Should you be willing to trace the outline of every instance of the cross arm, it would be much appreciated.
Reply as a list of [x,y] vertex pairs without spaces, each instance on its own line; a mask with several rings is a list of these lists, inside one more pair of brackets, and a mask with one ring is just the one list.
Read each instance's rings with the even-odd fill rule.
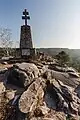
[[23,15],[29,15],[29,12],[23,12]]
[[30,16],[22,16],[22,19],[25,19],[28,20],[26,19],[30,20]]

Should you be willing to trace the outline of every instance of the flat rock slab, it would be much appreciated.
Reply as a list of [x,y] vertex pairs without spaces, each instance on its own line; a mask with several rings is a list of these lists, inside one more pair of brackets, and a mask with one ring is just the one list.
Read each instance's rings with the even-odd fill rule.
[[68,72],[69,75],[74,78],[80,78],[80,75],[79,77],[78,73],[74,72]]
[[35,110],[36,106],[36,105],[41,104],[38,102],[40,102],[44,95],[44,92],[40,83],[41,79],[38,78],[38,79],[31,84],[27,90],[27,91],[24,92],[21,96],[19,102],[19,107],[20,111],[24,113],[31,112],[33,111],[34,108]]
[[[54,79],[54,78],[61,81],[62,82],[66,85],[67,85],[74,88],[75,89],[80,83],[80,78],[76,77],[74,77],[71,73],[71,75],[67,73],[69,72],[60,72],[52,70],[48,70],[50,69],[46,70],[46,72],[44,74],[46,75],[47,79]],[[76,72],[76,74],[77,74],[77,73]]]

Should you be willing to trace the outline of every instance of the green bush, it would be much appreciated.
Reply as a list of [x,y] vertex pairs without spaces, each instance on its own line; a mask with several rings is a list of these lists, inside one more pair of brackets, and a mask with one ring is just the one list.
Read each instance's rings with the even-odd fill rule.
[[68,65],[70,61],[70,57],[69,56],[66,52],[62,51],[60,53],[56,55],[56,59],[57,59],[59,64],[62,66],[66,65],[64,64]]

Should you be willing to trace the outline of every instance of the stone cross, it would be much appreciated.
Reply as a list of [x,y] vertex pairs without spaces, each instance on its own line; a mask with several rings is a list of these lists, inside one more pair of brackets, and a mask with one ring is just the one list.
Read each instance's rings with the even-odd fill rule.
[[27,20],[30,19],[29,12],[25,9],[23,13],[24,16],[21,16],[23,17],[21,18],[25,20],[25,24],[27,27]]

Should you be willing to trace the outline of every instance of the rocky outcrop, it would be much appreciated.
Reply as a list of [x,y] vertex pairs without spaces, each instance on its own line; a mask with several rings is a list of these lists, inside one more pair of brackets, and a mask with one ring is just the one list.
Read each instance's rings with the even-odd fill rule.
[[[45,120],[64,120],[72,118],[70,117],[77,118],[77,115],[80,115],[80,79],[78,74],[76,70],[71,69],[64,67],[66,68],[62,68],[59,66],[53,69],[53,65],[51,69],[50,66],[51,65],[44,65],[37,63],[34,62],[34,64],[32,63],[17,63],[14,65],[10,67],[3,73],[5,77],[5,79],[4,81],[0,83],[0,120]],[[15,85],[15,89],[13,89],[14,87]],[[2,117],[3,115],[3,119]]]
[[66,87],[68,86],[62,85],[60,84],[59,81],[56,83],[56,80],[52,80],[55,82],[50,83],[49,81],[47,84],[47,89],[45,89],[49,92],[47,93],[50,94],[53,100],[54,102],[55,100],[56,108],[57,110],[62,111],[64,111],[67,115],[71,110],[71,113],[76,114],[80,111],[78,111],[79,108],[79,103],[80,105],[79,100],[79,99],[74,92],[73,92],[68,88]]

